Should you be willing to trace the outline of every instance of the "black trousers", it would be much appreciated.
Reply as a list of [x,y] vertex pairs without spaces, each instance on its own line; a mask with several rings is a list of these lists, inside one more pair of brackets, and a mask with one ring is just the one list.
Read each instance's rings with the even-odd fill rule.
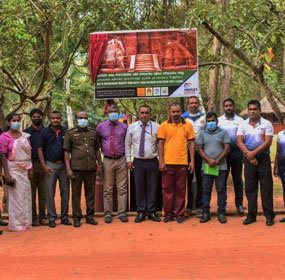
[[226,184],[227,182],[228,177],[230,170],[232,175],[233,180],[235,195],[235,203],[236,207],[237,207],[243,204],[243,191],[242,170],[243,161],[242,163],[243,156],[242,153],[239,149],[237,150],[232,150],[228,156],[227,159],[227,165]]
[[275,217],[275,213],[273,211],[273,181],[272,176],[271,163],[269,154],[264,154],[257,157],[258,161],[258,165],[254,166],[246,159],[244,159],[244,165],[245,187],[245,191],[248,202],[248,216],[256,217],[258,205],[257,206],[258,186],[258,182],[260,182],[261,198],[262,202],[262,206],[264,214],[267,219],[272,219]]
[[158,162],[157,158],[151,159],[140,159],[134,158],[134,174],[135,186],[136,198],[137,212],[140,213],[146,213],[144,212],[152,213],[156,212],[157,205],[157,197],[158,177],[159,175]]
[[76,220],[80,220],[82,217],[81,202],[81,198],[82,184],[84,181],[84,187],[86,206],[86,219],[92,219],[94,215],[95,192],[95,188],[96,170],[88,171],[83,171],[73,170],[73,171],[75,178],[71,180],[72,192],[72,201],[73,219]]
[[197,150],[195,153],[195,160],[194,158],[195,164],[195,168],[197,191],[195,202],[195,205],[193,205],[193,186],[192,182],[194,174],[194,173],[191,174],[188,170],[188,200],[187,207],[188,209],[192,209],[196,208],[197,209],[201,209],[202,207],[202,178],[201,173],[202,163],[202,159],[198,152]]

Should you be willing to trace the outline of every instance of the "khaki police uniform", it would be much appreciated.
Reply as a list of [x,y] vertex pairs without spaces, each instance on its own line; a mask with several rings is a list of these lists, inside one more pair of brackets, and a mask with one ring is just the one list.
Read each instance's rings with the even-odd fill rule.
[[81,203],[81,195],[82,183],[84,182],[85,197],[86,203],[86,219],[92,219],[94,215],[95,186],[96,172],[96,152],[99,150],[100,144],[98,137],[96,135],[95,129],[91,128],[81,128],[77,126],[77,127],[67,130],[64,140],[64,150],[68,151],[71,155],[70,162],[71,168],[74,174],[75,178],[71,179],[72,191],[72,202],[73,214],[74,220],[79,220],[82,218]]

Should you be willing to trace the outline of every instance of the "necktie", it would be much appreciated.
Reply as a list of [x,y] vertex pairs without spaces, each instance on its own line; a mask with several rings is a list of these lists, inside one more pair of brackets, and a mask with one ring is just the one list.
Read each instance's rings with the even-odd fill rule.
[[115,156],[115,127],[112,123],[111,125],[111,129],[110,142],[110,152],[111,156]]
[[142,124],[142,129],[140,141],[139,151],[139,155],[140,157],[144,157],[145,151],[144,152],[145,140],[145,129],[146,125],[144,124]]

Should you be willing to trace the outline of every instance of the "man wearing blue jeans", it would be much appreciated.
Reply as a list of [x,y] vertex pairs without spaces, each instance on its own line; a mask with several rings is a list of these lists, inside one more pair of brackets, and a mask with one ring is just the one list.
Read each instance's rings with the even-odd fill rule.
[[[218,121],[217,114],[213,112],[209,112],[206,117],[206,129],[200,133],[197,140],[198,150],[203,159],[202,168],[202,185],[203,189],[202,200],[202,210],[203,214],[200,220],[201,223],[207,223],[210,219],[210,204],[213,185],[215,179],[216,188],[218,195],[218,219],[220,223],[226,223],[227,221],[225,216],[226,210],[226,202],[227,200],[225,180],[227,171],[226,157],[230,150],[230,138],[228,132],[222,129],[217,126]],[[208,164],[210,168],[218,170],[216,175],[205,174],[206,172],[206,168],[205,164]]]

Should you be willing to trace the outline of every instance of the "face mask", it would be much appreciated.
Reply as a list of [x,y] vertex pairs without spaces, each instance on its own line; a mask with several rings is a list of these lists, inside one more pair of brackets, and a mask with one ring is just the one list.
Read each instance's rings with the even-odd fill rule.
[[88,120],[86,119],[78,119],[78,126],[82,128],[83,128],[87,127],[88,123]]
[[42,119],[32,119],[32,121],[33,125],[38,126],[40,126],[42,123]]
[[109,120],[113,122],[117,121],[119,117],[119,114],[117,113],[109,113]]
[[215,122],[208,122],[207,125],[208,130],[212,131],[216,129],[217,127],[217,123]]
[[19,122],[12,122],[11,124],[11,128],[14,130],[19,130],[21,126],[21,123]]

